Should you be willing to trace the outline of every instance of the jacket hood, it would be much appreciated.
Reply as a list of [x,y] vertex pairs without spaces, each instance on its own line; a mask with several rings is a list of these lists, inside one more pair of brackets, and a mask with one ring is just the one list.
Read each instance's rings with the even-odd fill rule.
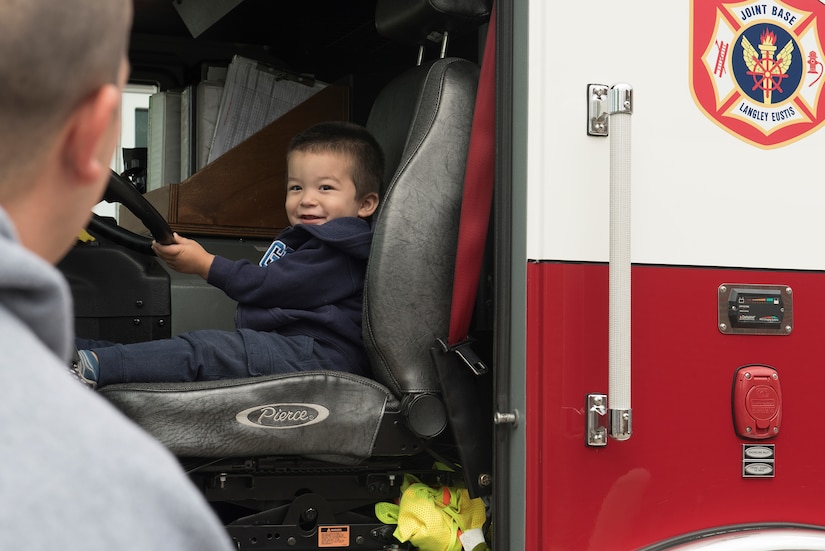
[[68,360],[71,351],[72,325],[72,307],[71,296],[66,281],[55,267],[26,249],[20,244],[15,228],[5,212],[0,208],[0,308],[5,309],[24,324],[50,349],[61,359]]
[[286,228],[278,238],[291,247],[296,248],[310,237],[314,237],[338,249],[355,258],[364,259],[368,258],[372,241],[373,227],[372,223],[364,219],[353,217],[344,217],[331,220],[321,225],[299,224]]

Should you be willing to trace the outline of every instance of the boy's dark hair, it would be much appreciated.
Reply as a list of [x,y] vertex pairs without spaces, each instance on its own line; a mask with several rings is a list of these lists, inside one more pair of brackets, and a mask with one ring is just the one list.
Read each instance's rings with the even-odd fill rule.
[[360,198],[369,193],[379,193],[383,178],[384,164],[384,157],[380,146],[371,133],[361,126],[353,123],[337,121],[330,121],[316,124],[293,137],[288,148],[288,156],[294,151],[323,152],[341,153],[349,156],[353,162],[353,172],[352,176],[356,189],[356,197]]

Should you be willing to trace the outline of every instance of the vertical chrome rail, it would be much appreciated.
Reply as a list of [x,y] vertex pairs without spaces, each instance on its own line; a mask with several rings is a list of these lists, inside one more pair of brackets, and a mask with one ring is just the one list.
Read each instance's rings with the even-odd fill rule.
[[628,440],[632,432],[631,386],[631,260],[630,256],[631,230],[631,117],[633,110],[632,88],[628,84],[620,83],[610,87],[608,98],[610,153],[610,243],[609,266],[609,391],[608,396],[610,437],[617,440]]

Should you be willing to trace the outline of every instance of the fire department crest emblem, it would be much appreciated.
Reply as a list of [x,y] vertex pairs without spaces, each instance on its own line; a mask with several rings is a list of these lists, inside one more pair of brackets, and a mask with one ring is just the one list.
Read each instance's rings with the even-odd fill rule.
[[825,28],[825,5],[809,0],[751,0],[729,3],[706,0],[692,0],[691,61],[690,77],[693,96],[700,109],[712,120],[729,132],[747,142],[766,149],[786,145],[817,130],[825,121],[825,109],[822,99],[825,54],[820,39]]

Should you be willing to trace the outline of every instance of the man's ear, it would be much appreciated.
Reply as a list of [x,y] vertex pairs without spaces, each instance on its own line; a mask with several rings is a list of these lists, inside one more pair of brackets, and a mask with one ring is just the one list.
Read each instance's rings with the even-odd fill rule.
[[67,124],[63,148],[63,158],[65,167],[79,181],[92,183],[99,182],[103,176],[102,172],[108,172],[112,154],[117,142],[117,126],[121,96],[120,92],[114,84],[106,84],[87,96],[73,111]]
[[360,200],[361,204],[357,215],[361,218],[366,218],[370,216],[374,213],[377,208],[379,201],[378,194],[373,192],[366,195]]

